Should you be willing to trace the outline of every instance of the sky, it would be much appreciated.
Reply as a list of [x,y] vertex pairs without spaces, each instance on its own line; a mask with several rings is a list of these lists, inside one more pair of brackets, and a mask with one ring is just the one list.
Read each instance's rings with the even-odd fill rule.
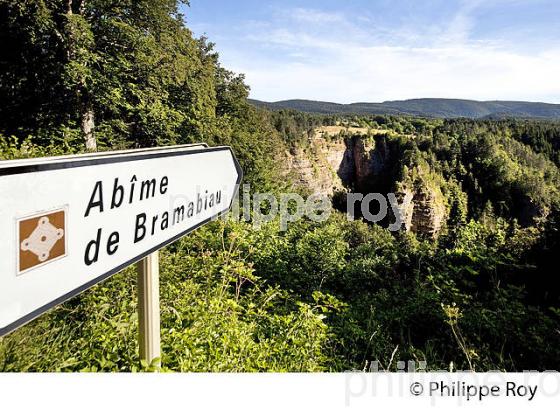
[[314,0],[306,1],[284,0],[190,0],[190,6],[182,9],[187,25],[197,37],[203,35],[216,44],[222,65],[231,71],[244,74],[251,89],[251,98],[274,101],[299,98],[343,103],[358,102],[377,102],[428,97],[485,100],[515,100],[560,103],[560,0]]

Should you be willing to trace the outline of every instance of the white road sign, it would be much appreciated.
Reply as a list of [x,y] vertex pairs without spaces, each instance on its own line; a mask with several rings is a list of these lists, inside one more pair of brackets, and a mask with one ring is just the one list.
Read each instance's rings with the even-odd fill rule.
[[99,282],[229,210],[242,178],[242,170],[229,147],[209,147],[200,144],[195,145],[24,160],[0,161],[0,337],[62,302]]

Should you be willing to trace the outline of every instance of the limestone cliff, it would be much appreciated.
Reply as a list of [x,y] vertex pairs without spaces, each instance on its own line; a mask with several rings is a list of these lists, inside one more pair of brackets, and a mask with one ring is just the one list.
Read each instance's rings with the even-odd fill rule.
[[353,178],[353,165],[354,161],[352,151],[347,148],[346,141],[342,140],[330,142],[321,137],[315,137],[309,141],[309,146],[305,147],[297,147],[285,153],[286,169],[291,176],[297,187],[310,191],[312,193],[318,193],[326,195],[331,195],[336,191],[343,190],[345,186],[349,185]]
[[403,229],[414,232],[421,235],[432,237],[436,237],[444,226],[448,215],[446,205],[440,190],[436,187],[428,187],[423,181],[417,180],[412,189],[403,187],[403,184],[398,184],[399,188],[397,192],[401,199],[399,209],[403,223]]
[[434,181],[428,182],[429,170],[407,170],[404,175],[395,176],[395,169],[399,168],[398,158],[388,145],[386,136],[378,135],[374,137],[358,136],[329,140],[321,136],[310,139],[308,146],[295,148],[286,153],[285,159],[288,171],[297,186],[313,193],[319,193],[332,196],[337,191],[368,193],[373,192],[387,193],[392,192],[396,193],[404,229],[426,236],[436,237],[445,224],[447,217],[446,204],[440,189]]

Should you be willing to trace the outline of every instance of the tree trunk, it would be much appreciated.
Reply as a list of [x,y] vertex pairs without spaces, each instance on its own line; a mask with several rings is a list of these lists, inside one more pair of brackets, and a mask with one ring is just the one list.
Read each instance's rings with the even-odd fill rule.
[[[95,122],[95,116],[89,95],[89,91],[83,79],[75,87],[75,92],[80,114],[80,127],[84,137],[85,147],[87,151],[97,151],[97,142],[94,134]],[[76,43],[74,30],[67,26],[65,28],[67,40],[65,46],[67,64],[74,60],[77,52],[76,48],[81,46]],[[65,13],[69,17],[76,14],[84,16],[86,0],[67,0]]]
[[93,109],[90,105],[86,105],[83,110],[81,114],[81,129],[83,133],[85,140],[85,146],[87,151],[97,151],[97,142],[94,133],[95,122],[94,117],[94,113]]

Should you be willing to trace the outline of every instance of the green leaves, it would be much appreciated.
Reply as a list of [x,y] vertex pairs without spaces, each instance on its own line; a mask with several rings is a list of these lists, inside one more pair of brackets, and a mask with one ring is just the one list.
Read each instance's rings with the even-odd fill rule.
[[[554,269],[558,252],[558,212],[560,208],[559,125],[534,121],[482,121],[423,119],[392,116],[320,116],[288,111],[268,112],[250,107],[244,77],[222,67],[210,41],[194,37],[184,25],[176,0],[90,0],[80,9],[76,1],[0,1],[0,40],[9,46],[3,52],[0,74],[0,159],[10,159],[83,152],[83,109],[92,113],[99,150],[199,142],[232,145],[253,190],[279,192],[291,186],[278,155],[286,150],[305,151],[317,126],[362,127],[377,135],[363,136],[387,154],[371,185],[385,193],[398,186],[429,194],[430,209],[444,207],[448,226],[437,240],[424,240],[410,233],[395,233],[359,221],[349,222],[339,213],[320,225],[306,220],[291,224],[287,232],[279,232],[277,219],[256,230],[246,222],[214,222],[161,252],[162,369],[173,371],[309,371],[362,369],[376,359],[386,364],[404,360],[427,360],[430,369],[448,368],[451,361],[459,368],[508,369],[559,367],[558,275]],[[152,371],[155,363],[140,363],[137,354],[136,274],[129,268],[0,341],[0,370],[67,371]],[[341,139],[344,132],[326,138]]]

